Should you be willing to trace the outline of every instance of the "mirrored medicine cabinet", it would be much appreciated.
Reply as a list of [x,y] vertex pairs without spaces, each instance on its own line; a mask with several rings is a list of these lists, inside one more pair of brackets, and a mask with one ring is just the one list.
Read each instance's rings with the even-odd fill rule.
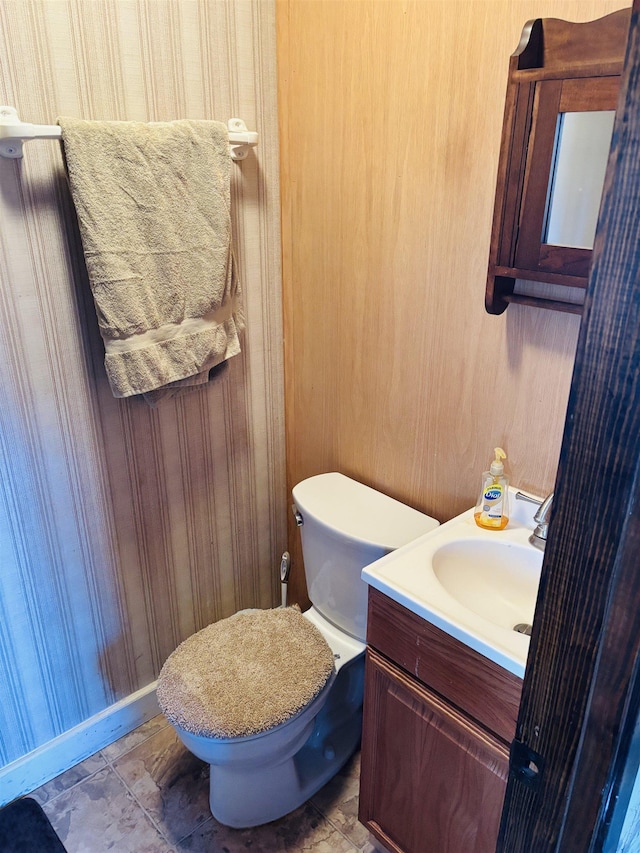
[[511,302],[580,314],[587,281],[612,132],[631,9],[623,9],[598,20],[584,23],[573,23],[551,18],[531,20],[525,25],[519,45],[510,60],[485,299],[486,310],[492,314],[502,314]]

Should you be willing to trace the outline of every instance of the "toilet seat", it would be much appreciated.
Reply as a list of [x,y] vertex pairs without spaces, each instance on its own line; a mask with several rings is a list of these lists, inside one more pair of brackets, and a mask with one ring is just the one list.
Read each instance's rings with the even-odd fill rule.
[[175,726],[196,736],[227,739],[257,735],[284,723],[304,709],[323,689],[334,672],[333,652],[320,631],[294,607],[269,610],[246,610],[208,626],[185,640],[167,659],[158,678],[157,697],[162,711]]

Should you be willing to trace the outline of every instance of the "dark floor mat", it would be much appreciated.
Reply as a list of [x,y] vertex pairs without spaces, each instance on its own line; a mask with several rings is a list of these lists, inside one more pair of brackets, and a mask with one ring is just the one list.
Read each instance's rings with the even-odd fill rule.
[[66,853],[65,849],[52,827],[44,812],[38,803],[31,798],[24,798],[15,801],[0,810],[0,853]]

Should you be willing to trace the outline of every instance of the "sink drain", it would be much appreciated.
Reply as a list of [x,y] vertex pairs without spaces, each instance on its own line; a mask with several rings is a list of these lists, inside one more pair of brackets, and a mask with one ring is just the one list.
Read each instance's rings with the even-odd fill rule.
[[517,623],[513,628],[513,630],[519,633],[524,634],[531,637],[532,627],[529,623]]

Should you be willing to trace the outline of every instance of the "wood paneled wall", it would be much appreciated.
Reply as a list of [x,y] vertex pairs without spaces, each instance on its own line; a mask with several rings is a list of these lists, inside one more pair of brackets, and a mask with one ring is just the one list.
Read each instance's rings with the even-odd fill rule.
[[110,120],[226,119],[238,115],[260,134],[260,147],[245,161],[233,165],[232,210],[236,254],[245,297],[247,324],[241,351],[210,385],[162,403],[154,411],[139,399],[116,400],[111,396],[102,365],[103,353],[77,236],[58,142],[28,142],[23,161],[0,159],[0,366],[2,397],[0,408],[0,765],[7,764],[153,681],[167,655],[191,632],[242,607],[271,606],[277,599],[277,569],[285,541],[284,431],[274,3],[267,0],[11,0],[0,3],[0,103],[16,106],[23,120],[51,125],[59,115]]
[[[444,521],[474,503],[481,473],[490,461],[495,444],[506,448],[512,483],[543,495],[553,489],[579,323],[576,317],[513,305],[499,318],[484,312],[484,292],[508,64],[526,20],[540,16],[589,21],[622,7],[620,0],[357,0],[277,0],[285,330],[285,357],[288,484],[326,470],[340,470]],[[297,533],[290,522],[290,547],[294,553],[293,596],[305,600]]]

